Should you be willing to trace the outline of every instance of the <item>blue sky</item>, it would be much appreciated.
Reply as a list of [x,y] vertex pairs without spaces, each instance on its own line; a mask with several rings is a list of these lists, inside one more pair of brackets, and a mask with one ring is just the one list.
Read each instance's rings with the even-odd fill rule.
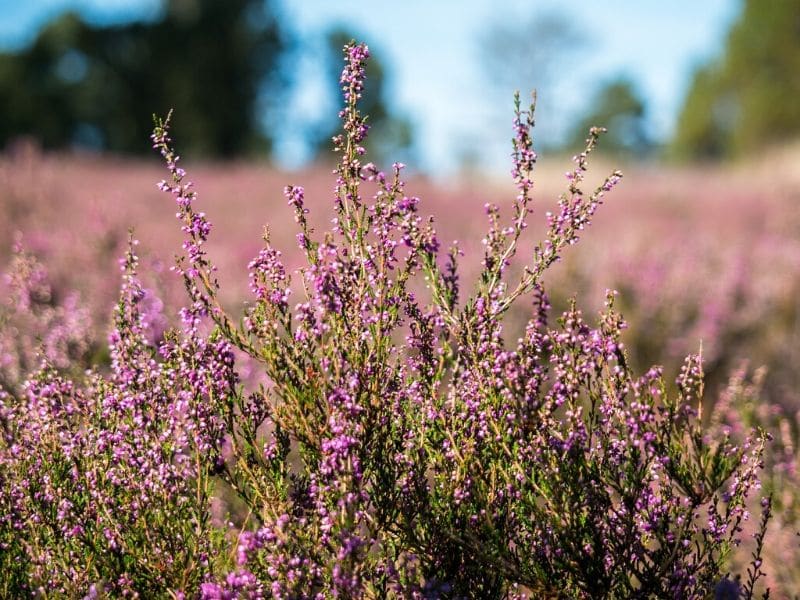
[[[601,82],[623,73],[634,79],[648,103],[652,133],[661,138],[670,135],[693,68],[719,52],[727,31],[740,12],[741,0],[585,0],[581,3],[550,0],[409,0],[402,2],[339,0],[283,0],[284,19],[303,39],[316,40],[327,27],[341,23],[362,34],[384,60],[392,77],[392,96],[397,107],[410,115],[417,129],[419,159],[429,170],[454,168],[461,153],[472,152],[491,162],[494,156],[502,164],[507,158],[511,101],[499,99],[482,70],[479,40],[491,22],[520,23],[532,14],[563,13],[588,40],[558,75],[558,84],[548,91],[551,113],[538,116],[549,121],[552,131],[564,130],[570,118],[580,114]],[[159,0],[0,0],[0,49],[24,46],[47,20],[67,9],[76,10],[95,23],[118,22],[135,18],[152,18],[158,14]],[[299,115],[330,109],[319,105],[320,88],[315,85],[316,68],[312,56],[307,56],[296,66],[303,81],[292,106]],[[303,159],[289,120],[280,146],[289,165]],[[537,81],[519,83],[522,89],[537,87]]]

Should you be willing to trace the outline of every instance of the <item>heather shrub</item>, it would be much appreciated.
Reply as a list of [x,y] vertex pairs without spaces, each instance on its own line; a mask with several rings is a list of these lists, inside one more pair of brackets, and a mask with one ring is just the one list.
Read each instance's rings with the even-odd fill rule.
[[[386,173],[364,158],[368,122],[358,109],[368,50],[354,43],[345,48],[343,128],[333,140],[338,153],[332,230],[319,235],[310,225],[302,186],[284,190],[297,224],[297,244],[307,264],[292,276],[266,230],[263,248],[249,264],[251,297],[240,318],[223,310],[214,266],[205,250],[212,228],[172,147],[168,121],[158,121],[152,138],[171,174],[159,187],[174,196],[185,237],[183,258],[176,264],[189,296],[178,327],[157,345],[144,334],[148,324],[132,244],[124,262],[124,281],[110,342],[110,373],[58,374],[48,362],[19,388],[2,394],[0,553],[4,594],[186,596],[209,598],[504,598],[751,597],[762,573],[760,553],[771,505],[766,499],[750,568],[738,583],[727,570],[758,490],[766,435],[724,425],[726,403],[711,416],[703,415],[702,357],[688,356],[671,391],[659,367],[635,375],[620,335],[625,326],[611,291],[596,321],[587,320],[574,302],[555,322],[541,278],[583,231],[622,174],[613,172],[591,193],[583,192],[588,159],[603,131],[592,129],[542,239],[524,262],[516,257],[533,206],[533,107],[515,109],[512,175],[518,191],[507,218],[496,205],[487,205],[488,228],[478,284],[470,291],[459,281],[459,246],[443,251],[431,220],[420,216],[419,199],[406,193],[400,163]],[[525,303],[532,317],[517,340],[508,340],[503,323],[513,307]],[[237,355],[258,366],[262,382],[243,386],[238,375]]]
[[[613,237],[598,231],[593,243],[603,245],[603,252],[590,254],[583,248],[571,256],[550,285],[561,294],[554,294],[553,305],[565,306],[564,290],[579,290],[585,307],[586,299],[601,293],[610,284],[620,291],[620,306],[630,326],[625,336],[635,368],[645,368],[657,361],[668,370],[679,368],[686,348],[702,343],[706,386],[711,399],[724,391],[731,373],[745,360],[756,366],[766,366],[770,375],[762,382],[761,398],[790,410],[797,410],[796,359],[798,310],[795,300],[800,284],[796,275],[800,261],[792,214],[773,198],[780,192],[764,191],[756,202],[750,192],[724,199],[737,207],[736,215],[720,215],[721,201],[713,196],[719,191],[698,189],[695,202],[699,207],[694,215],[686,215],[686,205],[665,198],[659,216],[630,229],[621,226]],[[759,223],[764,223],[750,232],[737,223]],[[794,204],[789,194],[781,201]]]
[[18,389],[0,391],[0,421],[4,433],[0,449],[1,478],[4,492],[0,500],[0,565],[3,569],[0,586],[3,597],[22,595],[77,597],[105,592],[113,596],[163,596],[170,592],[196,589],[217,553],[224,534],[211,528],[208,505],[213,487],[211,473],[217,463],[214,449],[220,446],[224,429],[217,406],[235,380],[231,351],[223,340],[200,337],[193,328],[197,316],[189,310],[184,313],[186,327],[182,333],[174,332],[156,349],[148,339],[144,293],[136,276],[137,258],[131,249],[125,259],[122,292],[110,338],[111,371],[106,377],[90,370],[82,377],[66,378],[45,354],[42,366]]
[[0,388],[18,393],[27,376],[38,368],[41,356],[53,367],[63,370],[78,369],[89,364],[95,346],[90,316],[81,303],[77,293],[67,293],[64,298],[59,298],[50,282],[47,270],[32,255],[24,250],[20,239],[14,244],[14,253],[7,271],[0,284],[1,299],[0,304]]
[[[799,413],[786,410],[785,406],[763,402],[762,388],[766,372],[764,368],[751,369],[744,363],[732,375],[726,390],[720,397],[711,426],[722,430],[724,434],[740,439],[749,428],[756,427],[769,432],[774,439],[770,444],[770,452],[766,454],[764,469],[761,478],[765,492],[769,495],[771,516],[769,539],[761,550],[765,584],[775,597],[795,598],[800,585],[800,564],[797,551],[800,533],[800,475],[798,471],[798,432],[800,428]],[[745,542],[744,546],[749,552],[756,549],[757,538]],[[743,557],[741,552],[734,562],[741,568]]]

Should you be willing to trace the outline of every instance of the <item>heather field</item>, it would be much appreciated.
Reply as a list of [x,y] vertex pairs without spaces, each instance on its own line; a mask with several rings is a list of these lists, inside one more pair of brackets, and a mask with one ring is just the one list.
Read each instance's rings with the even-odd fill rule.
[[[627,328],[601,334],[620,337],[634,372],[647,373],[644,381],[654,382],[661,372],[648,369],[653,365],[664,366],[664,393],[688,399],[700,410],[695,414],[697,433],[677,436],[689,445],[699,442],[690,436],[699,435],[707,442],[714,433],[756,445],[755,438],[745,438],[748,426],[764,427],[770,434],[762,471],[749,471],[762,460],[758,455],[740,454],[745,473],[732,477],[763,481],[749,497],[740,496],[741,512],[724,514],[729,524],[719,523],[721,516],[711,508],[718,499],[696,510],[694,518],[709,519],[708,525],[699,525],[690,537],[698,550],[688,558],[698,561],[689,579],[680,584],[680,574],[667,577],[664,589],[677,597],[704,597],[711,592],[717,598],[734,598],[738,587],[722,576],[730,569],[746,574],[763,565],[759,584],[741,589],[744,598],[769,586],[773,597],[791,597],[800,583],[800,561],[796,550],[799,509],[796,444],[800,410],[797,369],[800,328],[797,298],[800,291],[800,222],[796,208],[800,195],[800,178],[791,166],[797,153],[790,148],[734,167],[681,168],[634,165],[625,170],[625,177],[599,210],[590,227],[581,233],[581,243],[561,250],[562,257],[541,279],[556,310],[570,313],[569,302],[574,296],[588,318],[604,309],[607,288],[618,290],[615,304],[627,321]],[[96,368],[100,375],[112,370],[112,380],[123,386],[128,374],[118,381],[126,359],[120,353],[120,332],[133,325],[120,324],[120,315],[133,320],[139,310],[143,316],[141,334],[145,344],[162,344],[164,332],[171,326],[181,327],[177,310],[186,304],[183,278],[170,270],[175,254],[185,252],[181,248],[185,236],[176,222],[174,204],[155,184],[163,179],[163,167],[154,161],[136,161],[96,155],[44,154],[31,147],[21,146],[3,156],[0,165],[0,200],[5,218],[1,224],[2,262],[5,269],[1,368],[3,388],[39,409],[37,436],[24,443],[41,445],[51,427],[61,441],[70,427],[54,425],[65,405],[64,398],[73,393],[72,386],[46,370],[35,375],[43,356],[52,369],[77,377],[84,368]],[[270,508],[257,521],[252,515],[256,505],[247,494],[240,498],[230,489],[242,475],[235,467],[237,459],[248,465],[247,451],[231,449],[237,438],[227,439],[224,429],[200,434],[201,443],[215,455],[215,436],[219,436],[222,460],[229,464],[219,483],[213,467],[205,496],[199,499],[198,510],[207,502],[212,520],[203,526],[221,531],[231,519],[230,527],[246,532],[212,543],[227,545],[238,558],[226,578],[226,562],[178,556],[185,574],[176,580],[162,564],[160,574],[132,573],[128,565],[117,580],[93,579],[99,572],[120,573],[120,566],[102,565],[94,576],[81,565],[81,546],[54,549],[65,553],[60,559],[53,556],[53,541],[46,535],[31,546],[10,546],[30,553],[30,573],[55,595],[84,593],[90,588],[89,595],[105,590],[112,595],[139,590],[190,590],[201,581],[200,594],[207,598],[261,597],[266,593],[265,582],[271,580],[274,597],[305,597],[309,589],[346,589],[345,596],[421,594],[425,597],[450,597],[453,585],[469,585],[458,593],[477,594],[531,597],[551,596],[553,590],[544,585],[538,589],[534,583],[565,576],[564,569],[572,569],[567,562],[542,579],[515,577],[513,568],[505,565],[507,581],[518,582],[509,588],[480,578],[469,565],[484,560],[495,569],[510,557],[476,555],[472,549],[453,572],[464,578],[461,583],[425,579],[422,563],[401,554],[398,564],[408,572],[394,580],[382,567],[354,568],[348,581],[334,568],[331,583],[326,584],[324,559],[313,567],[301,547],[282,557],[280,550],[287,541],[271,548],[273,536],[292,535],[284,516],[269,530]],[[217,268],[220,304],[235,318],[245,315],[252,320],[252,291],[264,302],[278,302],[279,312],[270,318],[269,313],[260,313],[260,319],[281,318],[283,300],[261,295],[259,284],[253,288],[254,256],[261,256],[266,266],[277,255],[259,253],[264,226],[270,227],[270,246],[282,250],[286,272],[293,273],[307,261],[296,240],[297,218],[308,209],[308,230],[329,229],[334,199],[342,193],[329,166],[318,166],[298,172],[281,172],[256,162],[187,164],[198,196],[191,198],[192,206],[203,211],[215,226],[204,248]],[[485,289],[485,261],[487,221],[485,203],[494,201],[506,220],[512,216],[519,191],[505,182],[466,174],[450,183],[411,177],[403,193],[419,197],[419,214],[433,214],[439,240],[460,240],[461,292]],[[507,267],[512,277],[525,275],[518,266],[534,253],[534,243],[548,235],[547,212],[559,212],[558,195],[571,180],[564,173],[565,159],[545,158],[537,163],[531,190],[523,177],[522,194],[530,193],[532,214],[527,219],[531,226],[518,243],[520,262]],[[109,552],[151,555],[151,561],[173,565],[165,545],[171,535],[185,536],[195,532],[176,533],[160,524],[154,548],[148,547],[149,533],[137,542],[109,525],[120,515],[98,515],[91,509],[92,519],[105,523],[102,533]],[[259,375],[259,362],[265,359],[245,344],[237,351],[239,377],[252,390],[261,382],[273,389],[280,388],[280,372],[269,367]],[[541,299],[518,304],[508,313],[504,331],[491,333],[497,346],[531,335],[531,325],[525,326]],[[84,537],[86,508],[79,510],[61,500],[54,523],[71,520],[79,522],[71,529],[62,529],[68,541]],[[715,553],[704,554],[710,531],[712,540],[731,540],[732,555],[721,547],[715,551],[720,567],[715,579],[698,582],[698,576]],[[772,495],[771,504],[761,504],[772,512],[765,545],[756,561],[749,556],[763,540],[759,536],[759,499],[767,492]],[[700,362],[683,364],[683,357],[699,351],[705,376],[705,394],[687,391],[686,374],[699,374]],[[45,419],[40,404],[48,389],[68,384],[68,389],[58,391],[60,409]],[[640,572],[618,588],[608,587],[609,597],[625,597],[639,589]],[[137,259],[128,254],[127,271],[118,266],[128,247],[129,228],[138,240]],[[3,416],[9,442],[16,435],[12,421],[15,410],[6,397]],[[127,498],[117,508],[132,524],[142,517]],[[581,577],[600,577],[577,573],[571,595],[597,598],[591,590],[582,591]],[[284,281],[273,263],[264,280],[268,290]],[[296,183],[304,185],[302,204],[291,194],[284,196],[284,185]],[[564,364],[554,377],[569,377],[570,364],[587,351],[585,347]],[[254,410],[265,419],[276,419],[245,404],[231,410],[240,415]],[[199,474],[189,469],[190,473],[172,473],[172,486],[184,476],[194,481]],[[210,539],[194,539],[193,553],[212,546]],[[600,151],[591,173],[608,172]],[[121,282],[128,313],[116,311]],[[151,444],[145,440],[129,447],[127,459],[140,466],[141,460],[135,458],[136,444]],[[569,432],[575,425],[569,410],[559,423]],[[475,392],[452,390],[447,394],[457,402]],[[25,586],[21,581],[6,580],[5,594]],[[54,562],[60,565],[57,570],[75,579],[71,583],[50,571]],[[172,506],[173,498],[161,509],[181,514],[180,502]],[[464,522],[468,531],[481,531],[471,516]],[[277,451],[268,440],[261,451],[272,457]],[[74,410],[83,410],[80,393],[71,400]],[[641,547],[653,549],[662,543],[653,537]],[[138,263],[142,279],[132,279],[131,267]],[[422,281],[410,285],[423,296],[426,292]],[[141,544],[137,551],[119,549],[132,542]],[[341,549],[331,564],[345,564]],[[384,588],[375,584],[375,573],[382,573]],[[352,467],[351,458],[337,464],[346,470]],[[508,359],[503,353],[491,360],[501,364]],[[143,412],[144,416],[161,402],[155,389],[155,405]],[[625,434],[634,437],[642,432],[636,427]],[[296,595],[283,596],[280,590],[295,590]],[[573,316],[564,325],[568,330],[575,325]],[[592,397],[593,384],[587,384],[588,399]],[[49,483],[45,480],[39,493],[46,493]],[[347,519],[365,517],[358,510]],[[291,292],[302,294],[302,288],[295,284]],[[594,426],[615,427],[606,420]],[[456,485],[455,494],[470,495]],[[162,488],[159,494],[181,493]],[[206,319],[196,314],[189,323]],[[586,557],[598,550],[583,549]],[[185,330],[191,341],[194,329]],[[735,447],[727,452],[740,457]],[[179,178],[175,194],[181,195]],[[262,431],[257,438],[273,435]],[[256,522],[264,523],[260,528],[252,529]],[[186,219],[185,208],[177,215]],[[84,393],[90,395],[97,382]],[[105,349],[110,338],[112,351]],[[356,435],[368,435],[362,428]],[[140,289],[141,297],[130,291]],[[362,524],[355,531],[361,532],[366,525]],[[288,571],[278,573],[282,564]],[[589,187],[596,187],[589,176]],[[614,564],[607,572],[614,574]],[[714,523],[720,531],[713,533]],[[259,328],[249,325],[258,334]]]
[[[789,145],[734,162],[679,167],[657,161],[619,164],[603,158],[604,129],[591,126],[572,156],[539,156],[534,148],[534,108],[515,98],[506,178],[468,171],[438,180],[412,175],[402,163],[374,164],[364,89],[370,50],[352,41],[342,48],[341,107],[331,163],[284,173],[264,163],[182,161],[180,114],[154,118],[152,160],[42,150],[17,141],[0,158],[0,528],[0,598],[413,599],[655,598],[700,599],[793,598],[800,589],[800,449],[800,171],[800,148]],[[121,28],[97,39],[113,47]],[[237,141],[220,125],[221,141]]]
[[[545,278],[559,310],[574,295],[589,313],[601,308],[606,288],[620,291],[619,304],[630,326],[624,336],[639,369],[658,363],[676,370],[686,353],[702,348],[707,380],[716,392],[739,366],[768,369],[765,392],[771,402],[800,408],[798,293],[800,266],[800,174],[793,166],[800,150],[789,148],[734,166],[682,167],[635,165],[623,169],[626,178],[596,217],[585,243],[571,248]],[[20,147],[0,160],[2,260],[8,266],[16,239],[44,264],[58,298],[76,291],[92,318],[95,338],[104,339],[118,295],[119,277],[116,266],[132,229],[141,243],[140,252],[156,274],[151,283],[170,306],[163,317],[172,317],[183,299],[181,279],[168,272],[181,248],[181,232],[172,220],[173,208],[154,185],[164,177],[157,162],[92,155],[43,154],[32,147]],[[265,226],[269,228],[273,244],[284,252],[287,268],[297,269],[303,260],[296,248],[294,220],[281,191],[288,184],[304,185],[312,225],[321,230],[327,228],[334,196],[332,165],[285,173],[255,161],[189,165],[205,211],[216,227],[207,247],[219,269],[224,304],[236,313],[247,298],[247,263],[257,254]],[[412,177],[406,191],[421,199],[420,212],[434,217],[442,243],[458,240],[465,254],[462,266],[465,280],[475,285],[483,252],[482,241],[487,224],[484,206],[489,201],[509,211],[515,191],[503,178],[468,175],[445,182]],[[546,212],[555,210],[570,157],[544,157],[537,164],[531,230],[520,246],[528,253],[545,231]],[[599,150],[593,173],[611,171]],[[518,319],[525,324],[527,307],[522,307]]]

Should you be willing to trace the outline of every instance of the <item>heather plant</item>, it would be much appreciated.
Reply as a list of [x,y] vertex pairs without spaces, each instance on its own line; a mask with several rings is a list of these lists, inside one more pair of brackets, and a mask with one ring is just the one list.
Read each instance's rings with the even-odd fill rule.
[[[625,337],[635,367],[642,368],[656,361],[668,368],[679,368],[685,347],[702,343],[707,387],[712,393],[709,400],[725,390],[729,376],[743,360],[768,369],[770,375],[762,383],[760,398],[794,411],[799,407],[795,366],[798,341],[798,312],[795,300],[800,282],[793,274],[798,272],[800,257],[789,214],[782,214],[773,204],[761,208],[742,208],[740,216],[719,218],[716,224],[720,237],[736,236],[736,243],[723,248],[708,231],[707,222],[719,210],[715,207],[705,208],[705,217],[686,218],[681,206],[673,206],[667,223],[649,222],[641,227],[649,232],[646,238],[640,231],[604,238],[608,248],[602,253],[570,257],[567,266],[551,283],[556,289],[581,289],[583,299],[602,292],[604,283],[612,282],[621,293],[621,307],[631,327]],[[760,218],[775,222],[764,226],[760,232],[732,232],[731,220],[740,219],[751,222]],[[565,305],[563,293],[553,298],[553,304]],[[656,233],[662,244],[651,242]],[[746,203],[746,197],[729,201]]]
[[47,271],[34,256],[23,249],[21,238],[14,243],[14,254],[0,287],[3,298],[0,302],[0,389],[19,394],[26,377],[38,368],[41,356],[53,367],[63,370],[78,369],[89,364],[91,355],[95,347],[90,314],[81,304],[77,293],[69,293],[63,298],[58,298],[50,282]]
[[[798,433],[800,426],[797,412],[791,412],[781,405],[763,402],[762,386],[766,373],[764,367],[752,370],[744,363],[734,372],[724,393],[720,396],[714,418],[709,425],[713,428],[718,428],[725,434],[740,440],[745,436],[748,429],[755,426],[771,433],[774,439],[770,445],[770,452],[766,455],[764,471],[761,477],[763,485],[770,498],[771,523],[769,541],[761,550],[765,583],[776,597],[796,598],[800,584],[797,548],[800,541],[800,479],[798,472]],[[744,545],[749,551],[757,550],[758,537]],[[739,556],[739,567],[743,557]]]
[[[518,191],[509,220],[496,205],[487,205],[488,227],[478,283],[471,291],[459,279],[460,246],[442,250],[431,219],[420,216],[419,199],[406,192],[400,163],[386,173],[364,158],[368,121],[359,111],[368,48],[353,43],[345,48],[343,128],[333,141],[338,154],[332,231],[318,234],[311,225],[303,187],[287,186],[284,194],[297,222],[297,244],[306,264],[292,276],[266,230],[262,249],[249,265],[250,300],[239,319],[223,309],[216,269],[205,251],[212,228],[171,144],[168,121],[158,121],[152,138],[171,174],[159,187],[175,197],[185,238],[183,258],[176,264],[189,296],[179,327],[157,346],[145,334],[147,319],[133,244],[124,261],[124,281],[110,341],[111,373],[59,374],[46,364],[23,384],[22,393],[2,395],[0,562],[5,594],[165,596],[215,598],[503,598],[752,597],[762,572],[760,555],[771,507],[766,499],[751,566],[739,581],[726,572],[758,488],[765,435],[715,426],[725,413],[704,417],[702,359],[689,355],[671,392],[659,367],[635,375],[620,336],[625,326],[611,291],[595,325],[573,303],[554,323],[542,277],[579,237],[622,174],[614,171],[593,193],[583,192],[588,160],[603,130],[592,129],[554,213],[547,215],[547,233],[522,268],[514,268],[533,204],[533,108],[515,107],[512,175]],[[509,340],[503,324],[513,307],[527,302],[532,317],[518,340]],[[256,364],[264,379],[258,387],[240,384],[235,353]]]
[[[517,282],[506,276],[529,216],[535,155],[532,146],[533,109],[516,109],[513,176],[519,190],[510,224],[502,226],[499,208],[491,204],[480,285],[462,301],[457,273],[458,247],[452,247],[444,261],[431,221],[420,218],[417,198],[405,194],[399,163],[388,176],[371,163],[361,163],[368,124],[358,110],[367,48],[353,45],[346,49],[347,65],[341,78],[344,94],[343,133],[333,139],[340,159],[336,174],[334,230],[318,238],[309,226],[302,187],[285,189],[299,227],[297,242],[309,265],[299,270],[303,299],[291,307],[293,289],[279,252],[268,243],[250,265],[254,300],[238,325],[219,305],[213,267],[202,248],[211,228],[205,216],[193,208],[195,196],[169,142],[167,123],[159,123],[154,138],[173,176],[161,187],[176,196],[187,237],[187,258],[181,269],[194,304],[209,313],[226,339],[261,363],[270,382],[253,395],[232,397],[225,419],[231,424],[231,454],[222,475],[246,504],[253,527],[241,533],[236,576],[203,585],[205,597],[236,595],[383,597],[390,595],[501,597],[527,594],[583,597],[708,596],[721,578],[727,553],[737,542],[747,497],[756,485],[764,440],[756,435],[735,446],[724,436],[708,439],[701,426],[702,374],[699,357],[689,357],[679,378],[677,398],[668,396],[658,368],[638,377],[631,374],[619,336],[624,325],[609,296],[597,327],[589,326],[574,306],[551,328],[541,277],[588,224],[603,197],[621,178],[616,171],[591,195],[581,191],[587,162],[601,131],[592,130],[554,215],[548,215],[548,233]],[[516,300],[533,296],[534,315],[523,337],[510,347],[502,338],[502,318]],[[427,280],[430,302],[421,302],[409,283],[420,274]],[[371,201],[365,201],[363,187],[375,187]]]
[[148,339],[144,292],[136,275],[137,258],[131,249],[125,259],[122,291],[109,341],[112,371],[106,376],[90,371],[82,377],[67,378],[46,356],[19,390],[0,391],[0,483],[4,489],[0,501],[0,596],[91,597],[107,593],[114,597],[160,597],[196,590],[219,553],[224,534],[212,528],[208,506],[214,486],[211,474],[217,464],[214,452],[224,431],[216,405],[235,381],[232,356],[224,340],[201,337],[192,327],[197,317],[190,309],[184,312],[185,326],[182,334],[172,333],[157,350]]

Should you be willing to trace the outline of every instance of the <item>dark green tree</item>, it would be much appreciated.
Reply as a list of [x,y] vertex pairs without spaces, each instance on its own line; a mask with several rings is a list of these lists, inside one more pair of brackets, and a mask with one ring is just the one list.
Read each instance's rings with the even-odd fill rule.
[[679,118],[671,150],[676,157],[687,159],[714,159],[747,155],[769,145],[785,142],[800,135],[800,41],[800,3],[796,0],[745,0],[741,17],[729,33],[722,57],[697,70]]
[[[361,112],[369,116],[370,133],[366,140],[366,146],[371,159],[377,161],[384,168],[389,167],[384,163],[389,160],[409,162],[413,147],[413,126],[408,117],[396,111],[391,102],[386,70],[380,56],[380,49],[370,44],[371,57],[366,67],[366,78],[365,87],[360,105]],[[324,71],[330,96],[338,100],[341,96],[339,79],[341,71],[342,51],[343,47],[354,39],[364,39],[341,27],[326,32],[323,51]],[[331,138],[341,127],[335,111],[330,111],[329,118],[317,122],[311,129],[309,139],[314,157],[323,160],[333,159]]]
[[45,28],[29,48],[14,54],[0,54],[0,146],[20,135],[32,135],[49,149],[77,145],[127,153],[149,153],[147,141],[153,113],[164,114],[171,108],[175,110],[175,128],[186,142],[187,151],[197,155],[226,157],[271,147],[271,136],[259,125],[263,113],[268,116],[283,92],[282,59],[289,45],[271,4],[262,0],[168,0],[161,21],[98,28],[89,25],[73,14],[66,14]]
[[584,144],[591,126],[599,126],[607,128],[608,132],[603,138],[603,148],[608,152],[640,158],[651,153],[655,147],[647,130],[646,111],[646,104],[633,81],[623,76],[609,81],[602,85],[592,100],[585,116],[572,131],[567,147],[572,148],[579,147]]

